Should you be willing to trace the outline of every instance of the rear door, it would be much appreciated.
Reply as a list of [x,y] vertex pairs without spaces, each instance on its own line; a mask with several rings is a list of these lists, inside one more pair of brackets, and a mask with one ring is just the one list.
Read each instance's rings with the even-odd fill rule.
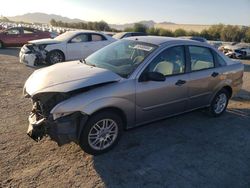
[[108,41],[106,37],[100,34],[95,33],[91,33],[90,36],[90,40],[88,44],[89,52],[90,53],[86,55],[89,55],[102,48],[110,43],[110,41]]
[[188,87],[189,99],[188,108],[191,109],[200,108],[200,107],[208,105],[210,101],[216,87],[219,84],[221,75],[220,74],[220,68],[216,65],[215,58],[211,49],[206,47],[198,46],[191,46],[191,45],[186,47],[189,54],[189,71],[190,69]]
[[184,46],[176,46],[174,47],[168,48],[159,54],[149,65],[142,74],[142,75],[148,72],[159,72],[165,76],[165,81],[138,81],[136,85],[136,118],[137,124],[145,123],[171,115],[180,113],[185,111],[187,106],[188,98],[188,87],[187,89],[188,76],[185,72],[186,69],[185,54]]

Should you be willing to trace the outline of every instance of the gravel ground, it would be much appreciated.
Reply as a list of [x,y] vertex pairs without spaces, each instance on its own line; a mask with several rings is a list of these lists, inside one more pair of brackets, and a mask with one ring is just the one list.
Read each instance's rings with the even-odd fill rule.
[[250,187],[250,61],[244,61],[245,66],[244,83],[243,89],[235,98],[231,100],[227,112],[219,118],[212,118],[199,111],[189,113],[130,130],[126,131],[117,147],[113,150],[103,155],[96,157],[85,154],[76,144],[69,144],[59,148],[55,143],[47,139],[37,143],[33,141],[26,135],[27,125],[27,119],[31,106],[30,101],[22,97],[22,89],[24,82],[34,70],[18,63],[18,48],[0,49],[0,178],[0,187],[128,187],[182,187],[209,187],[213,188],[232,187]]

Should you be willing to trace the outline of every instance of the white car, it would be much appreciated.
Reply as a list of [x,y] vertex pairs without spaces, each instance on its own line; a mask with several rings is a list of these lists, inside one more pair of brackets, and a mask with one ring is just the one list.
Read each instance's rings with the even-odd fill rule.
[[28,44],[24,45],[21,49],[19,54],[20,62],[25,64],[29,66],[35,66],[45,64],[53,64],[66,61],[84,59],[94,52],[111,43],[117,40],[103,33],[91,31],[69,31],[53,39],[45,39],[29,41]]
[[241,59],[248,58],[250,57],[250,47],[246,45],[242,45],[238,44],[240,45],[228,45],[219,47],[218,49],[221,51],[227,56],[231,58],[237,58]]

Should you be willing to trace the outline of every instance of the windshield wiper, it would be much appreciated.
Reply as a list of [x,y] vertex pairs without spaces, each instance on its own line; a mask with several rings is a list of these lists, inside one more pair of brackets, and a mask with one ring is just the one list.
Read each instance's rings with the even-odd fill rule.
[[86,60],[85,59],[81,59],[80,62],[86,64]]
[[93,66],[91,67],[96,67],[96,65],[94,64],[87,63],[85,59],[81,59],[80,62],[85,64],[86,65]]

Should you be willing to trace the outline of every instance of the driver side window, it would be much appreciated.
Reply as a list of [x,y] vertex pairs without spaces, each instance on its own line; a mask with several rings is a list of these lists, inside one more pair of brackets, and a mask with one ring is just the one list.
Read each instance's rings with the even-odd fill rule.
[[17,29],[11,29],[7,30],[7,33],[10,35],[16,35],[20,34],[20,31]]
[[168,76],[173,75],[180,74],[185,72],[185,57],[184,46],[177,46],[166,49],[162,52],[149,64],[148,71],[151,72],[158,72],[164,75],[164,76]]

